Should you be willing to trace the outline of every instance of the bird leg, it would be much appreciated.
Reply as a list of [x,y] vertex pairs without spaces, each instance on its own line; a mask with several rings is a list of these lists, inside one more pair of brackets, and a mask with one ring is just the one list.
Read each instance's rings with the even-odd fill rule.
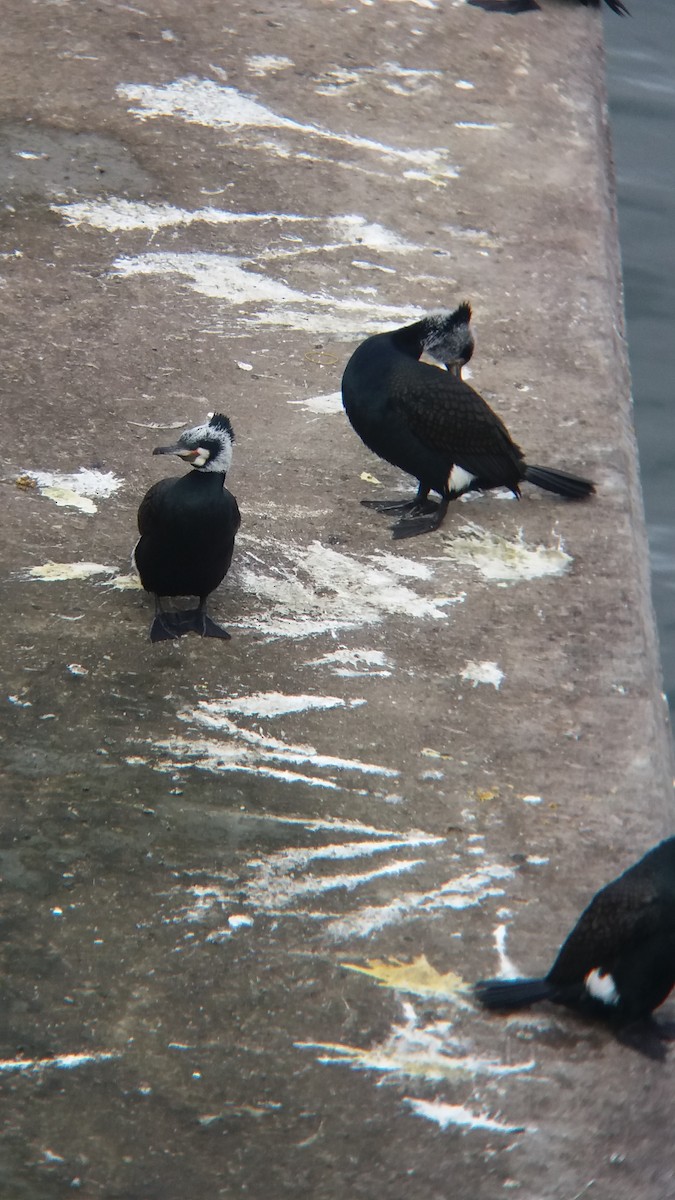
[[231,640],[231,634],[216,623],[205,613],[203,615],[203,632],[202,636],[216,638],[223,640]]
[[420,483],[416,496],[411,500],[361,500],[362,506],[384,513],[397,513],[415,516],[435,512],[438,506],[436,502],[428,499],[429,489]]
[[191,630],[205,637],[217,638],[223,640],[231,640],[231,635],[209,617],[206,611],[206,597],[202,597],[198,609],[185,611],[182,615],[183,621],[186,627],[186,631]]
[[667,1052],[666,1045],[673,1038],[669,1034],[667,1028],[650,1017],[646,1017],[632,1022],[615,1031],[617,1040],[628,1048],[653,1061],[664,1061]]
[[427,515],[413,516],[400,520],[392,526],[393,540],[401,540],[436,530],[442,525],[450,502],[450,497],[444,497],[434,511]]
[[174,640],[180,637],[182,633],[179,620],[179,613],[167,612],[163,610],[160,597],[155,596],[155,616],[150,631],[150,639],[152,643],[167,640]]
[[231,635],[210,618],[206,612],[206,597],[201,598],[199,607],[195,609],[165,612],[162,607],[160,598],[156,597],[156,614],[150,632],[150,641],[155,642],[177,639],[190,632],[194,632],[203,637],[211,637],[223,640],[231,640]]

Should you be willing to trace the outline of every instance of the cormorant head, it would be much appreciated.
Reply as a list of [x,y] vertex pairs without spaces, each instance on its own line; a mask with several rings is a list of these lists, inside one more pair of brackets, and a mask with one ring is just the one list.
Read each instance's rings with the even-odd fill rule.
[[461,378],[461,369],[472,357],[474,349],[474,337],[470,326],[471,316],[471,308],[469,302],[463,302],[453,311],[443,311],[429,315],[422,322],[422,351],[459,378]]
[[158,447],[153,450],[153,455],[175,453],[188,462],[191,466],[200,471],[226,474],[231,464],[234,433],[229,418],[223,414],[215,413],[208,422],[184,431],[176,444],[165,447]]

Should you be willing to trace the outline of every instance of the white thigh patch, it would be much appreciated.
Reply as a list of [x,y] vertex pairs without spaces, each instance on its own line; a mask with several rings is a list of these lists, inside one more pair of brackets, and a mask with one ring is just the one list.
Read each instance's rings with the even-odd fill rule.
[[615,1005],[619,1003],[620,997],[614,980],[611,974],[602,972],[599,968],[595,968],[586,975],[584,982],[588,993],[595,999],[607,1005]]
[[448,488],[454,494],[459,495],[467,490],[477,477],[464,469],[460,465],[454,464],[448,478]]

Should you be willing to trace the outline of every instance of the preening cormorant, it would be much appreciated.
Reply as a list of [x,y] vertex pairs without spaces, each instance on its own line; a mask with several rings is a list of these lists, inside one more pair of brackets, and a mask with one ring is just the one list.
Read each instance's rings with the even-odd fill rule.
[[548,1000],[589,1015],[599,1015],[619,1029],[643,1020],[665,1001],[675,983],[675,837],[671,837],[650,850],[644,857],[596,894],[563,944],[547,976],[538,979],[488,980],[479,982],[475,989],[477,997],[487,1008],[506,1011],[528,1006],[539,1001]]
[[[155,596],[156,614],[150,630],[150,641],[171,640],[193,631],[203,636],[229,639],[230,635],[206,614],[206,599],[226,575],[232,559],[235,536],[240,524],[240,514],[235,497],[223,485],[231,462],[234,434],[228,417],[215,413],[208,422],[184,431],[175,445],[155,448],[153,454],[177,454],[193,467],[183,476],[161,479],[149,489],[138,510],[139,540],[133,553],[143,588]],[[166,596],[198,596],[199,604],[195,610],[164,611],[161,598]]]
[[[523,480],[568,498],[580,499],[594,492],[594,483],[556,469],[530,465],[504,425],[482,397],[460,377],[462,366],[471,358],[474,344],[470,326],[471,308],[466,302],[454,310],[431,315],[410,325],[370,337],[358,346],[347,364],[342,381],[342,397],[347,416],[364,443],[377,455],[415,477],[420,485],[413,501],[363,501],[366,505],[383,512],[404,514],[392,529],[396,540],[437,529],[444,519],[450,501],[468,491],[506,486],[518,497]],[[418,360],[424,352],[448,370]],[[440,505],[428,499],[431,490],[441,495]]]

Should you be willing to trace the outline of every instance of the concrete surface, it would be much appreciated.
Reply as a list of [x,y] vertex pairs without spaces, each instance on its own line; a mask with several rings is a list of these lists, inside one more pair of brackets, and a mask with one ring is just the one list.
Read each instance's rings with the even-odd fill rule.
[[[547,1010],[508,1022],[476,1012],[462,984],[497,971],[506,954],[522,972],[542,971],[590,895],[673,827],[670,747],[659,677],[629,398],[598,12],[552,2],[520,20],[426,0],[258,5],[7,0],[2,47],[3,556],[5,791],[1,844],[3,924],[0,1195],[18,1198],[353,1197],[663,1200],[675,1190],[669,1141],[674,1062],[652,1063],[570,1017]],[[479,339],[472,376],[532,459],[590,475],[599,483],[595,501],[575,507],[529,489],[520,504],[492,495],[455,506],[441,535],[393,546],[385,521],[360,507],[358,499],[407,482],[367,454],[334,401],[347,355],[365,333],[470,298]],[[150,450],[213,408],[230,414],[238,437],[230,484],[244,515],[233,570],[211,608],[234,634],[231,644],[197,640],[152,647],[147,640],[152,605],[126,578],[139,498],[168,468]]]

